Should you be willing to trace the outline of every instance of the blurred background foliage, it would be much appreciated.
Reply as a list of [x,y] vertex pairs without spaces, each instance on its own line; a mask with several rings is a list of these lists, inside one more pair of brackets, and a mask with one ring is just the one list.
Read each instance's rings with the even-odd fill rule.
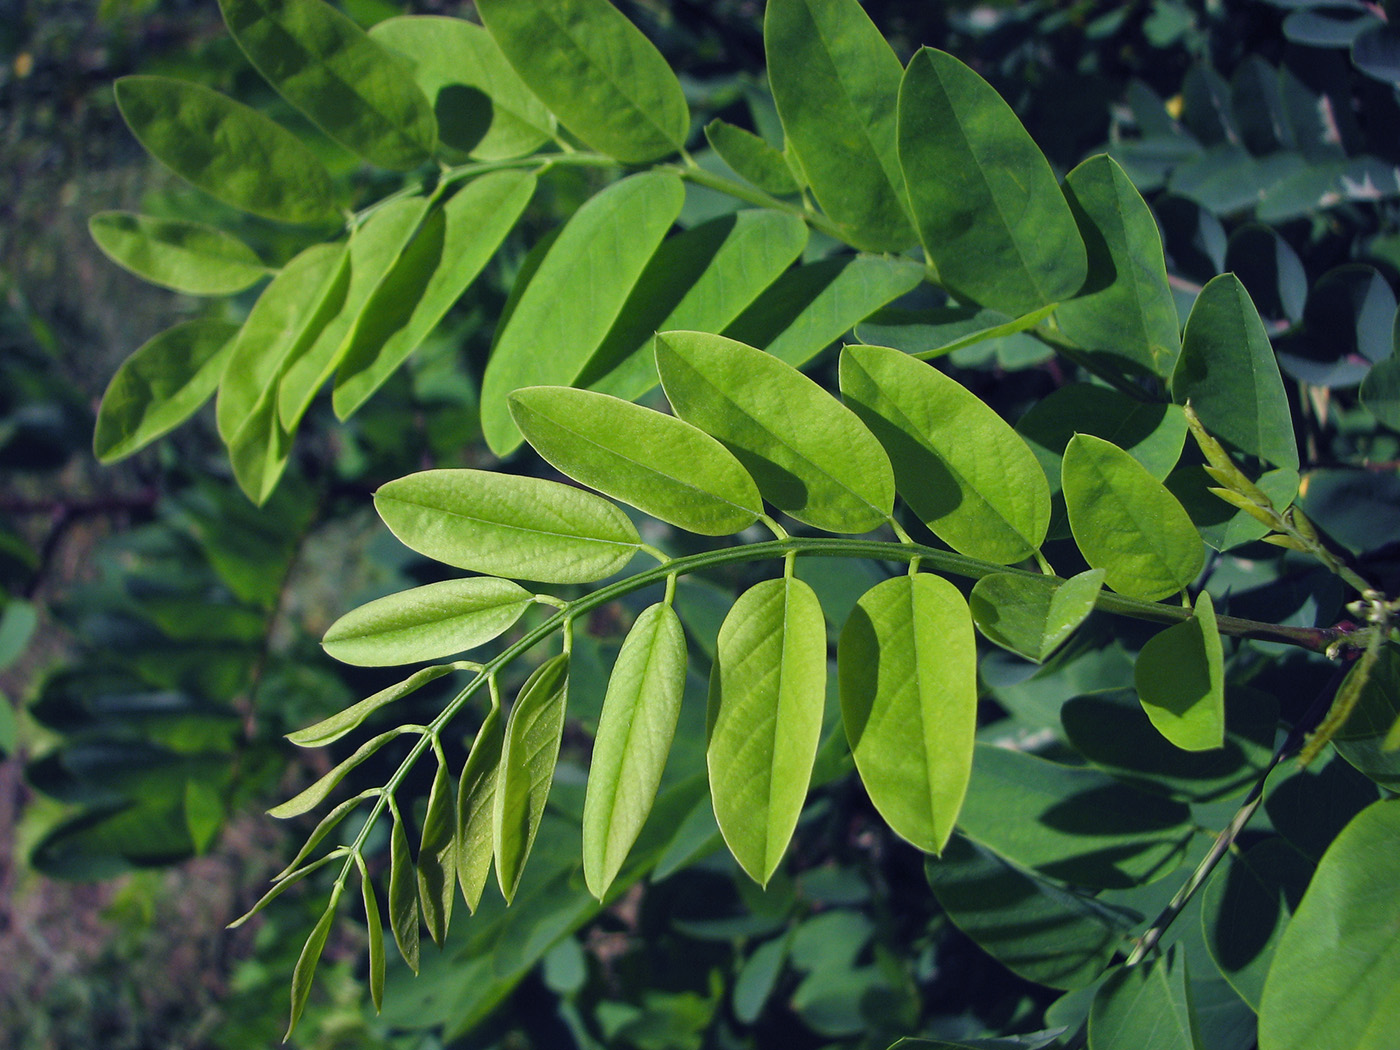
[[[121,360],[154,332],[212,309],[192,297],[157,291],[106,262],[86,235],[87,216],[109,207],[218,222],[279,262],[301,247],[287,229],[221,209],[147,160],[118,117],[109,84],[123,73],[158,72],[210,84],[296,124],[242,58],[207,0],[5,0],[0,26],[0,754],[0,1039],[15,1049],[270,1046],[283,1031],[286,981],[320,895],[289,893],[247,928],[225,929],[287,860],[307,827],[276,827],[261,811],[317,772],[280,737],[388,683],[378,672],[332,664],[316,641],[339,613],[371,597],[433,578],[376,525],[368,496],[379,483],[421,467],[486,464],[474,404],[491,332],[528,246],[588,195],[578,171],[554,172],[523,223],[431,341],[352,422],[338,426],[320,402],[304,425],[289,479],[260,511],[236,490],[208,417],[114,468],[100,469],[90,453],[94,405]],[[1400,367],[1392,350],[1400,258],[1400,50],[1387,20],[1392,6],[1338,0],[960,3],[871,0],[864,6],[903,58],[925,42],[958,54],[1003,92],[1060,172],[1105,148],[1129,171],[1157,214],[1182,315],[1210,276],[1236,269],[1271,327],[1305,441],[1304,508],[1394,589],[1400,534]],[[487,905],[413,981],[393,970],[383,1017],[368,1012],[356,930],[338,926],[297,1046],[878,1047],[914,1028],[951,1038],[1040,1020],[1047,990],[1016,978],[955,928],[930,895],[919,856],[892,838],[834,758],[802,821],[790,872],[759,892],[722,853],[701,784],[703,725],[682,729],[653,880],[601,914],[574,874],[585,756],[610,659],[640,605],[596,616],[575,646],[575,703],[554,805],[569,818],[547,825],[516,906]],[[762,5],[756,0],[628,0],[619,6],[654,39],[684,80],[693,109],[763,131],[776,120],[762,80]],[[1011,417],[1060,382],[1043,346],[1019,335],[977,343],[953,355],[962,379]],[[678,606],[698,638],[712,638],[728,599],[699,582],[684,584]],[[470,3],[349,0],[341,6],[364,26],[403,11],[471,16]],[[1011,710],[1065,684],[998,679],[995,657],[984,671],[990,696]],[[864,586],[819,564],[810,569],[836,622]],[[326,143],[323,154],[353,193],[382,192],[347,154]],[[1273,569],[1256,581],[1274,616],[1290,600]],[[1313,671],[1283,662],[1259,671],[1260,685]],[[358,772],[371,785],[398,756],[389,747]],[[238,321],[253,301],[248,292],[213,308]],[[442,695],[424,688],[402,704],[432,712]],[[1326,766],[1340,793],[1375,790]],[[1073,674],[1114,657],[1111,645]]]

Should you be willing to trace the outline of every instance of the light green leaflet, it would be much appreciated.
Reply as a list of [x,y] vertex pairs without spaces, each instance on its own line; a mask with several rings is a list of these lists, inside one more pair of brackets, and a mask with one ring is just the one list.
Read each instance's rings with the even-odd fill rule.
[[758,883],[766,885],[781,861],[804,803],[820,735],[826,682],[826,636],[823,615],[814,591],[799,579],[785,578],[761,582],[742,594],[727,615],[720,630],[710,684],[710,722],[707,759],[715,815],[727,846],[744,869]]
[[428,160],[436,144],[436,126],[431,104],[414,81],[409,61],[371,40],[354,22],[322,0],[219,0],[230,33],[258,71],[288,101],[337,142],[374,164],[396,170],[410,169]]
[[552,657],[535,670],[523,685],[507,722],[493,804],[493,840],[498,880],[507,903],[513,899],[538,829],[550,789],[562,736],[567,695],[569,659],[567,652]]
[[262,395],[229,444],[228,453],[237,483],[248,498],[256,505],[261,506],[271,496],[289,460],[293,437],[282,428],[278,419],[275,387],[269,387]]
[[481,645],[509,629],[533,600],[531,593],[508,580],[483,576],[428,584],[374,600],[342,616],[326,631],[321,645],[334,659],[360,666],[384,666],[432,660]]
[[1143,647],[1135,664],[1134,681],[1143,708],[1158,731],[1175,746],[1192,752],[1222,747],[1225,742],[1225,706],[1223,652],[1211,596],[1203,590],[1196,599],[1193,618],[1168,627],[1151,638]]
[[423,668],[401,682],[385,688],[329,717],[303,729],[286,735],[289,741],[301,747],[318,747],[328,745],[361,725],[373,712],[413,692],[432,681],[454,671],[473,669],[476,665],[466,662],[457,662]]
[[855,415],[808,378],[772,356],[730,339],[699,332],[666,332],[656,338],[657,366],[665,392],[677,415],[722,441],[746,467],[766,499],[794,518],[833,533],[862,533],[889,520],[894,499],[894,478],[886,453]]
[[406,731],[399,727],[380,734],[363,743],[353,754],[343,760],[311,785],[292,798],[268,810],[268,814],[278,819],[287,819],[309,812],[324,801],[350,770],[355,768],[375,753],[385,744]]
[[271,272],[251,248],[232,235],[209,225],[182,220],[161,219],[124,211],[107,211],[94,214],[89,220],[89,232],[105,256],[151,283],[195,295],[226,295],[243,290]]
[[427,199],[414,196],[391,202],[375,212],[349,239],[346,256],[347,274],[343,289],[337,289],[334,300],[325,305],[334,311],[313,342],[299,347],[287,360],[277,393],[279,418],[282,426],[290,432],[294,430],[320,388],[334,373],[349,346],[355,326],[375,291],[391,268],[397,263],[428,209]]
[[390,879],[388,891],[388,908],[391,928],[401,955],[415,974],[419,972],[420,946],[419,915],[416,873],[410,852],[406,831],[397,807],[391,805],[392,823],[390,838]]
[[1280,940],[1264,986],[1259,1018],[1259,1050],[1389,1050],[1400,1027],[1400,903],[1394,889],[1400,879],[1400,802],[1390,800],[1373,803],[1352,819],[1328,848],[1305,895]]
[[751,525],[763,510],[759,492],[748,472],[720,442],[680,419],[605,395],[566,387],[532,387],[511,395],[511,412],[527,440],[548,462],[573,479],[671,524],[702,535],[731,535]]
[[504,722],[499,706],[493,706],[480,726],[461,776],[458,794],[455,869],[463,897],[472,913],[477,909],[489,874],[494,853],[493,832],[494,801],[501,753],[504,741]]
[[446,766],[439,761],[430,791],[422,828],[417,868],[419,900],[424,922],[434,943],[440,946],[444,943],[457,890],[455,863],[458,852],[455,840],[457,821],[455,809],[456,792]]
[[894,52],[856,0],[769,0],[765,11],[764,38],[769,81],[790,150],[797,155],[816,200],[853,246],[868,251],[900,251],[916,240],[904,204],[905,189],[896,146],[896,110],[902,67]]
[[823,260],[798,267],[784,274],[722,333],[747,345],[763,347],[769,354],[797,368],[811,359],[870,314],[918,286],[925,276],[923,267],[909,259],[860,255]]
[[591,147],[628,164],[642,164],[672,154],[683,147],[689,132],[689,110],[680,84],[666,60],[627,17],[605,0],[481,0],[476,8],[484,24],[525,83],[570,130]]
[[382,923],[377,898],[367,868],[361,855],[357,853],[355,859],[361,880],[362,900],[366,918],[367,946],[369,961],[369,982],[371,998],[377,1014],[382,1010],[384,984],[386,973],[386,961]]
[[522,82],[485,29],[461,18],[428,16],[401,16],[380,21],[369,30],[370,38],[411,60],[416,81],[434,107],[440,147],[483,161],[503,160],[531,153],[551,138],[555,119]]
[[343,243],[314,245],[295,256],[262,292],[236,338],[229,363],[220,382],[216,406],[216,420],[221,438],[230,444],[274,384],[287,359],[303,344],[316,336],[328,317],[319,307],[342,269],[346,249]]
[[897,491],[929,529],[960,553],[1005,565],[1028,558],[1039,548],[1047,532],[1050,515],[1049,485],[1034,455],[1016,432],[982,401],[940,371],[897,350],[881,347],[847,346],[841,355],[840,380],[844,399],[883,445],[895,467]]
[[474,179],[427,217],[393,267],[381,280],[359,316],[336,373],[333,406],[338,419],[345,420],[377,390],[433,330],[485,266],[515,224],[534,194],[536,179],[532,172],[498,171]]
[[970,777],[977,709],[976,643],[967,604],[954,586],[940,577],[923,574],[886,579],[860,598],[842,630],[837,651],[842,715],[853,758],[873,805],[896,833],[927,853],[941,853],[953,829]]
[[996,644],[1038,663],[1043,662],[1065,641],[1092,611],[1104,579],[1104,569],[1092,569],[1063,581],[1051,577],[1004,573],[985,576],[974,585],[969,600],[973,621],[984,636]]
[[522,439],[509,414],[506,397],[519,387],[547,384],[570,384],[576,379],[612,327],[649,259],[679,214],[685,194],[680,179],[671,173],[651,172],[624,179],[591,198],[569,220],[528,282],[499,333],[483,378],[481,397],[481,423],[487,442],[499,456],[516,449]]
[[707,141],[724,162],[737,174],[766,192],[779,196],[795,195],[800,190],[782,153],[757,135],[720,119],[714,119],[704,129]]
[[657,331],[673,330],[722,331],[759,297],[799,256],[808,242],[808,227],[796,216],[770,210],[745,210],[719,217],[666,239],[648,262],[615,323],[572,385],[587,387],[631,401],[657,385],[652,339]]
[[[119,79],[115,86],[116,99],[123,118],[146,150],[184,179],[218,199],[244,211],[283,222],[306,224],[333,221],[339,216],[330,174],[316,155],[293,134],[260,113],[202,85],[155,76],[132,76]],[[217,139],[208,129],[218,128]]]
[[343,883],[337,882],[332,890],[329,902],[304,945],[294,969],[291,984],[291,1005],[289,1025],[283,1041],[290,1037],[298,1022],[308,999],[317,966],[336,916],[340,896],[343,891]]
[[1055,314],[1062,333],[1111,369],[1141,370],[1162,377],[1169,376],[1181,349],[1179,322],[1171,289],[1168,284],[1161,239],[1154,216],[1124,171],[1109,156],[1099,155],[1080,164],[1066,178],[1067,196],[1083,230],[1090,263],[1084,294],[1061,303]]
[[585,879],[591,893],[601,900],[624,862],[652,808],[677,724],[686,676],[686,644],[680,620],[671,606],[659,603],[644,610],[628,633],[610,677],[592,755],[583,818],[583,859]]
[[114,374],[101,401],[94,432],[94,453],[103,464],[125,458],[182,423],[204,403],[214,391],[230,357],[238,327],[225,321],[199,320],[181,323],[153,338],[132,354]]
[[1260,317],[1241,282],[1232,274],[1223,274],[1211,280],[1197,297],[1186,325],[1182,351],[1170,380],[1173,399],[1181,405],[1189,401],[1209,433],[1239,450],[1296,471],[1300,462],[1286,393],[1274,354]]
[[1137,966],[1120,968],[1109,977],[1095,994],[1088,1021],[1089,1045],[1093,1050],[1138,1047],[1148,1050],[1203,1050],[1205,1044],[1201,1042],[1184,952],[1175,946],[1166,956],[1149,959]]
[[1018,316],[1078,294],[1087,274],[1086,250],[1069,206],[1045,158],[1005,101],[979,76],[950,54],[924,47],[915,54],[905,72],[899,95],[899,155],[909,189],[910,205],[926,254],[937,268],[940,279],[958,298]]
[[1158,600],[1183,589],[1198,575],[1204,564],[1204,545],[1191,520],[1175,497],[1128,453],[1099,438],[1081,433],[1068,442],[1062,462],[1062,483],[1068,517],[1075,541],[1090,567],[1105,569],[1105,584],[1122,594],[1147,600]]
[[375,493],[375,506],[384,522],[404,544],[430,558],[471,571],[511,578],[560,583],[585,583],[601,579],[626,566],[641,543],[629,517],[613,503],[569,485],[534,478],[463,469],[421,471],[385,484]]

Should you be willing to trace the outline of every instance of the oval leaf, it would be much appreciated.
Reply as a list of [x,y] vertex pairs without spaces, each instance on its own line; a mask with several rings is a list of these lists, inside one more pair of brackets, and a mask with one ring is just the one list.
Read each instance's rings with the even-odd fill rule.
[[875,438],[854,415],[810,379],[770,355],[725,337],[695,332],[667,332],[656,337],[657,367],[667,396],[678,416],[717,438],[731,450],[756,481],[763,496],[791,517],[830,532],[858,533],[870,530],[890,519],[895,485],[889,460]]
[[[521,437],[511,418],[506,397],[525,385],[573,384],[609,332],[649,259],[679,214],[685,196],[682,184],[674,174],[652,171],[622,180],[590,199],[568,221],[527,283],[497,337],[481,383],[481,423],[487,442],[498,455],[506,455],[520,444]],[[580,274],[608,274],[605,282],[579,281]]]
[[974,585],[969,600],[973,621],[984,636],[994,643],[1038,663],[1044,662],[1074,631],[1092,611],[1104,580],[1104,569],[1092,569],[1064,581],[1051,577],[1026,574],[998,573],[983,577]]
[[806,795],[820,734],[825,698],[826,666],[825,622],[817,597],[808,585],[792,577],[761,582],[743,593],[727,615],[720,630],[710,684],[710,719],[707,760],[714,811],[725,841],[745,872],[765,886],[776,870],[794,830]]
[[1303,899],[1280,939],[1264,986],[1259,1018],[1259,1050],[1384,1050],[1392,1045],[1400,1024],[1400,901],[1394,889],[1400,881],[1400,801],[1376,801],[1355,817],[1329,846]]
[[890,578],[861,596],[840,634],[838,661],[842,715],[855,763],[873,804],[896,833],[928,853],[941,854],[958,816],[970,777],[977,709],[976,643],[967,604],[954,585],[939,577],[923,574]]
[[470,911],[475,913],[489,875],[493,856],[493,822],[494,799],[504,738],[504,721],[499,707],[493,707],[482,722],[463,770],[459,785],[456,840],[458,852],[455,864],[459,885]]
[[625,163],[642,164],[672,154],[683,147],[689,132],[689,111],[681,85],[660,52],[608,0],[481,0],[476,8],[484,24],[525,83],[568,128],[591,147]]
[[768,0],[763,24],[769,82],[790,150],[795,154],[818,202],[853,246],[870,251],[900,251],[916,240],[904,204],[905,188],[896,146],[896,111],[902,67],[894,52],[856,0]]
[[563,732],[568,683],[569,655],[562,652],[539,666],[524,683],[506,724],[498,778],[493,803],[493,840],[498,880],[507,903],[514,898],[549,795]]
[[1300,463],[1290,411],[1280,372],[1263,323],[1241,282],[1232,274],[1223,274],[1212,279],[1199,293],[1186,324],[1182,352],[1171,378],[1172,397],[1178,404],[1190,403],[1210,433],[1239,450],[1296,471]]
[[601,498],[564,484],[538,479],[462,469],[420,471],[384,485],[375,493],[375,505],[382,519],[402,542],[425,556],[463,569],[515,578],[560,583],[583,583],[601,579],[625,567],[641,543],[634,526],[621,509]]
[[270,273],[252,249],[230,234],[209,225],[181,220],[163,219],[122,211],[99,212],[89,219],[89,232],[104,254],[123,267],[150,282],[194,295],[226,295],[245,289]]
[[363,666],[384,666],[431,660],[483,644],[509,629],[533,600],[532,594],[510,581],[486,576],[428,584],[374,600],[342,616],[327,631],[321,643],[329,655],[343,662]]
[[330,173],[311,150],[292,133],[262,114],[206,87],[159,76],[128,76],[115,82],[116,99],[124,120],[147,151],[187,181],[227,204],[262,217],[291,223],[306,224],[333,221],[338,215]]
[[456,792],[446,766],[439,762],[430,791],[422,829],[417,868],[419,900],[425,924],[435,944],[442,946],[449,926],[456,889],[455,862],[457,854],[455,835],[457,820],[455,809]]
[[318,747],[328,745],[361,725],[369,715],[381,708],[415,691],[428,683],[453,671],[474,669],[476,665],[466,662],[456,662],[421,669],[403,681],[385,688],[349,707],[313,725],[286,735],[288,741],[303,747]]
[[431,105],[413,79],[410,62],[373,41],[349,18],[321,0],[219,0],[226,24],[243,52],[274,89],[335,140],[375,165],[402,171],[427,161],[436,144],[436,125]]
[[526,440],[549,462],[573,479],[675,526],[704,535],[730,535],[750,526],[762,511],[762,501],[752,478],[734,456],[714,438],[683,420],[606,395],[563,387],[538,387],[522,389],[511,396],[511,411]]
[[591,893],[601,900],[623,864],[651,810],[674,735],[686,677],[686,643],[679,618],[669,604],[654,604],[641,614],[626,637],[609,680],[593,750],[583,817],[583,858],[585,879]]
[[848,404],[875,434],[896,466],[896,486],[900,495],[933,532],[961,554],[1003,564],[1023,560],[1036,552],[1046,536],[1050,517],[1050,490],[1037,460],[1020,436],[985,403],[935,368],[894,349],[854,345],[843,350],[840,368],[841,391]]
[[415,974],[419,972],[420,949],[419,914],[415,872],[404,825],[396,807],[392,806],[392,824],[390,838],[390,879],[388,893],[388,910],[395,941],[403,958]]
[[213,393],[230,358],[238,326],[218,320],[196,320],[179,324],[146,342],[121,365],[108,385],[99,409],[94,432],[94,453],[102,463],[112,463],[137,451],[188,419]]
[[1204,564],[1204,544],[1181,504],[1128,453],[1099,438],[1080,433],[1067,444],[1063,460],[1062,483],[1069,523],[1076,543],[1090,566],[1105,569],[1105,584],[1122,594],[1153,601],[1184,589],[1198,575]]
[[1087,253],[1070,208],[1045,158],[1008,105],[983,79],[952,55],[924,47],[912,57],[900,87],[898,115],[899,158],[908,184],[911,210],[927,256],[937,268],[940,281],[960,298],[1018,316],[1078,294],[1087,274]]
[[433,106],[441,146],[484,162],[507,159],[531,153],[553,136],[554,118],[522,82],[485,28],[461,18],[430,16],[401,16],[380,21],[369,30],[370,38],[411,60],[416,81]]
[[1223,650],[1210,595],[1203,591],[1197,597],[1192,618],[1169,627],[1152,637],[1141,649],[1133,674],[1140,702],[1155,727],[1175,746],[1192,752],[1222,747],[1225,741],[1225,711]]

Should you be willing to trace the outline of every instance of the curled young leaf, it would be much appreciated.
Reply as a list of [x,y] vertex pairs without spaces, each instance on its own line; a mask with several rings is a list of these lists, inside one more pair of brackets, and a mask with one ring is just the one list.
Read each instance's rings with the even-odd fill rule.
[[272,887],[244,914],[228,924],[227,928],[233,929],[242,925],[259,912],[293,885],[333,861],[344,857],[349,852],[347,847],[341,847],[330,852],[315,861],[300,868],[282,873]]
[[385,688],[349,707],[313,725],[286,735],[289,741],[301,747],[318,747],[328,745],[358,727],[373,712],[413,692],[432,681],[454,671],[475,669],[476,665],[469,662],[462,661],[422,668],[403,681]]
[[455,791],[445,765],[439,763],[431,788],[423,824],[417,866],[419,898],[425,925],[435,944],[442,946],[449,925],[456,888],[455,863],[457,852],[455,837],[457,818],[455,810]]
[[291,861],[276,878],[281,879],[289,878],[326,836],[351,812],[363,801],[379,794],[380,788],[370,788],[338,804],[321,819]]
[[322,802],[339,783],[348,772],[359,765],[386,743],[407,731],[403,726],[378,735],[365,742],[350,756],[338,764],[307,788],[292,798],[268,811],[269,815],[279,819],[287,819],[308,812]]
[[414,973],[418,973],[420,956],[419,912],[416,873],[411,855],[406,831],[397,808],[392,806],[392,824],[390,838],[390,880],[388,892],[388,907],[390,922],[396,943],[402,956]]
[[333,889],[326,909],[316,924],[304,945],[294,969],[291,984],[291,1006],[289,1025],[283,1042],[293,1033],[307,1002],[317,966],[336,916],[340,896],[343,890],[343,883],[338,882]]
[[475,913],[490,872],[494,849],[493,824],[494,799],[504,739],[504,721],[499,707],[492,707],[479,728],[460,779],[457,806],[457,826],[455,838],[458,852],[454,864],[462,894],[471,912]]
[[381,1012],[386,971],[386,957],[382,921],[376,895],[366,867],[360,855],[356,854],[356,863],[361,877],[362,897],[366,920],[370,995],[377,1014]]

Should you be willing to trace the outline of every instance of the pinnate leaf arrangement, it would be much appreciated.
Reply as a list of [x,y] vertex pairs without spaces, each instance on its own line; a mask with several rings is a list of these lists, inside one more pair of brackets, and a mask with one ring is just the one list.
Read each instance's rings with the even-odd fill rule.
[[[576,625],[611,603],[650,591],[609,672],[582,809],[582,876],[592,897],[606,902],[654,868],[663,850],[643,842],[654,807],[711,807],[725,847],[763,885],[781,869],[813,784],[853,770],[888,828],[928,856],[928,882],[954,922],[1015,973],[1053,989],[1088,990],[1063,1015],[1064,1046],[1137,1047],[1150,1023],[1175,1047],[1202,1047],[1183,946],[1159,943],[1259,805],[1266,776],[1296,749],[1314,760],[1334,737],[1378,737],[1377,756],[1400,735],[1378,712],[1396,692],[1395,603],[1342,562],[1296,505],[1300,465],[1287,394],[1263,324],[1239,280],[1225,273],[1201,289],[1181,330],[1153,213],[1109,156],[1088,158],[1061,181],[1000,95],[954,55],[923,47],[903,65],[855,0],[768,0],[763,31],[782,142],[715,119],[697,135],[682,85],[658,50],[607,0],[477,0],[480,20],[396,17],[365,31],[322,0],[219,0],[236,44],[284,100],[366,165],[402,174],[401,187],[352,211],[318,152],[269,117],[209,88],[155,75],[119,80],[116,101],[136,137],[163,165],[226,205],[303,230],[307,246],[278,268],[219,228],[122,212],[94,216],[91,233],[110,258],[147,280],[194,295],[227,296],[267,280],[243,322],[191,321],[154,337],[118,370],[102,403],[94,446],[104,462],[130,455],[186,420],[210,397],[236,481],[255,504],[268,500],[292,457],[298,426],[324,386],[340,420],[355,414],[415,351],[480,274],[555,172],[590,168],[602,186],[526,259],[499,326],[479,390],[482,435],[502,459],[526,444],[570,483],[488,469],[429,469],[383,484],[373,500],[383,522],[408,549],[466,574],[389,595],[343,615],[323,637],[330,656],[361,666],[429,665],[290,738],[304,748],[333,745],[433,679],[457,675],[462,687],[431,722],[379,731],[272,815],[291,819],[322,807],[352,770],[395,740],[408,745],[388,782],[334,805],[257,908],[328,864],[339,874],[291,979],[294,1028],[352,875],[361,881],[375,1007],[384,999],[384,895],[391,939],[416,972],[421,928],[442,944],[459,894],[475,912],[492,876],[507,902],[528,891],[527,863],[546,814],[566,725]],[[1400,920],[1400,802],[1374,801],[1321,858],[1293,919],[1249,976],[1213,944],[1222,981],[1257,1013],[1260,1047],[1379,1047],[1400,1028],[1400,962],[1381,937]],[[1154,624],[1124,690],[1075,698],[1061,716],[1079,758],[999,746],[979,726],[979,636],[1029,668],[1054,666],[1095,610]],[[1225,615],[1199,581],[1208,561],[1258,539],[1313,559],[1355,592],[1355,622],[1333,628],[1273,624]],[[1251,735],[1236,681],[1243,638],[1295,646],[1350,664],[1309,722]],[[974,341],[1025,332],[1055,349],[1074,378],[1012,424],[932,362]],[[709,665],[703,787],[666,785],[666,768],[696,660]],[[685,580],[740,566],[760,567],[707,638],[677,608]],[[879,566],[878,580],[846,604],[829,638],[830,605],[800,567],[835,557]],[[1203,850],[1191,805],[1243,788],[1242,807]],[[472,711],[480,716],[464,767],[453,768],[444,744]],[[737,206],[705,221],[685,216],[693,192],[725,194]],[[405,783],[420,764],[432,769],[425,809],[413,811]],[[1149,886],[1193,861],[1195,869],[1171,903]],[[833,372],[817,356],[852,330],[883,337],[844,345]],[[388,881],[377,893],[371,875],[388,821]],[[1096,808],[1066,823],[1046,815],[1090,796]],[[682,555],[663,550],[676,529],[703,538]],[[1223,501],[1206,514],[1182,493],[1207,490]],[[1340,928],[1352,952],[1340,962],[1325,941]],[[500,684],[531,669],[509,704]],[[356,834],[326,848],[357,809]],[[932,309],[888,308],[911,293]]]

